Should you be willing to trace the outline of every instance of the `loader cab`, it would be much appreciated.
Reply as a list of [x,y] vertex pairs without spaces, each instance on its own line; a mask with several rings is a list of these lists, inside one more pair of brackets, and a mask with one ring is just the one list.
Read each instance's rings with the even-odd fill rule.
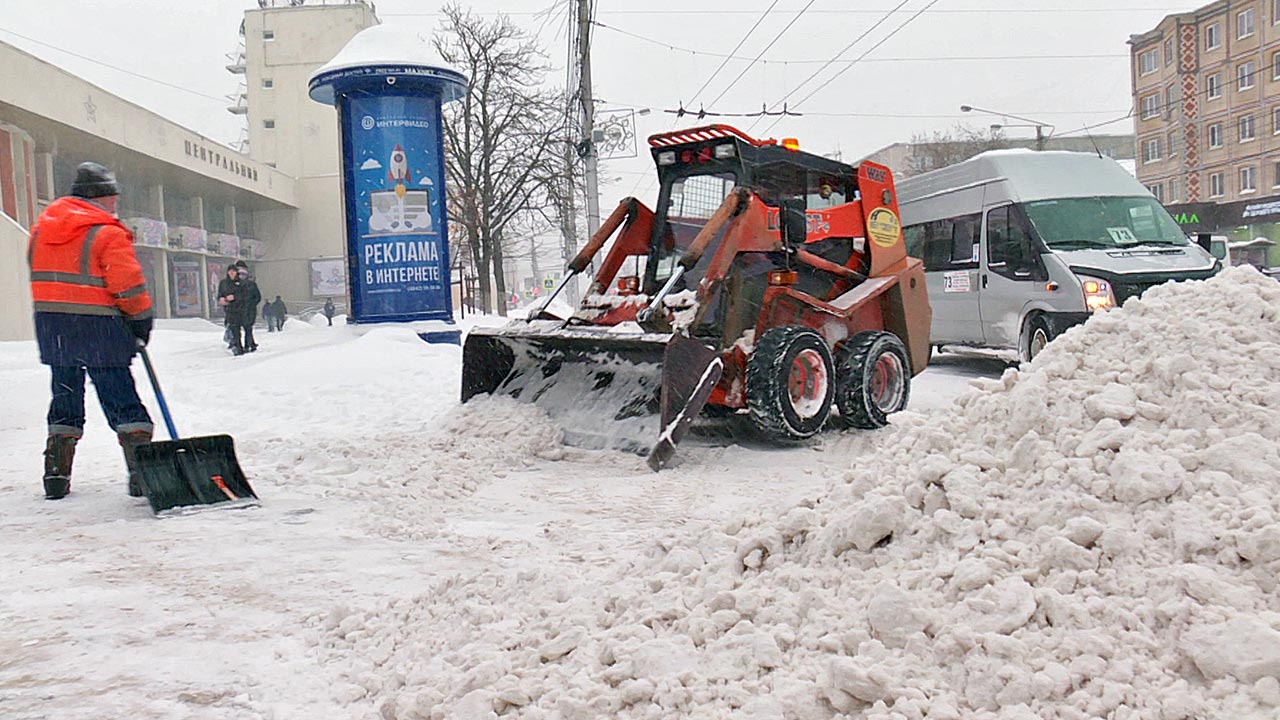
[[[812,210],[833,207],[852,201],[856,196],[856,167],[780,144],[775,140],[756,140],[727,125],[710,126],[652,136],[649,141],[661,184],[643,286],[645,293],[654,293],[673,273],[678,260],[720,205],[739,186],[747,186],[766,205],[780,209],[784,203]],[[682,279],[682,289],[696,289],[722,238],[715,238],[697,266]],[[781,267],[786,265],[785,253],[777,252],[775,257],[753,259]]]

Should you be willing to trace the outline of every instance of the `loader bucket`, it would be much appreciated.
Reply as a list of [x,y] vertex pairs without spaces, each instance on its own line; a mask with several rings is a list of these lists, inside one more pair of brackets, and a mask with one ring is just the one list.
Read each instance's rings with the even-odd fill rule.
[[[658,443],[666,420],[697,414],[706,395],[697,392],[708,380],[707,368],[719,357],[715,351],[678,335],[651,333],[624,335],[597,328],[562,328],[559,321],[536,321],[495,329],[477,328],[468,335],[463,350],[462,402],[478,394],[506,396],[537,405],[564,429],[566,443],[593,449],[608,448],[646,454]],[[718,366],[710,379],[711,386],[719,379]],[[697,408],[690,407],[690,401],[701,397]]]

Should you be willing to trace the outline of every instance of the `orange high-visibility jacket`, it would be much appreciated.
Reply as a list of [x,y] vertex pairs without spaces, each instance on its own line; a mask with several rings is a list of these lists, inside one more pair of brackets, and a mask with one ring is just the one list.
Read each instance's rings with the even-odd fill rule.
[[35,312],[120,316],[130,320],[143,319],[151,316],[151,300],[146,290],[144,275],[134,253],[132,234],[111,214],[99,206],[78,197],[62,197],[48,206],[32,229],[29,250],[32,295]]

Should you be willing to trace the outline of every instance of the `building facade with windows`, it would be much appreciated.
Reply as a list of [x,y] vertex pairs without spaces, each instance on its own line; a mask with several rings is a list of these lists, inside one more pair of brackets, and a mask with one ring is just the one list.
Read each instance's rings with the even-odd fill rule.
[[1279,235],[1280,202],[1280,0],[1220,0],[1188,12],[1166,16],[1153,30],[1130,37],[1138,179],[1159,199],[1173,210],[1175,217],[1194,218],[1187,229],[1231,235],[1237,239]]
[[134,233],[136,249],[158,317],[220,317],[213,296],[227,264],[241,258],[252,266],[264,295],[281,295],[293,312],[322,305],[327,296],[345,305],[344,240],[339,173],[337,119],[332,108],[309,100],[306,79],[361,30],[378,22],[372,4],[358,0],[317,0],[305,5],[283,0],[264,0],[247,12],[241,31],[243,45],[232,56],[228,71],[245,76],[245,86],[232,97],[231,112],[246,115],[249,131],[236,148],[222,144],[115,95],[18,48],[0,42],[0,166],[0,312],[0,340],[29,339],[33,333],[26,255],[28,228],[52,200],[67,193],[77,165],[87,159],[103,163],[115,172],[122,190],[118,214]]

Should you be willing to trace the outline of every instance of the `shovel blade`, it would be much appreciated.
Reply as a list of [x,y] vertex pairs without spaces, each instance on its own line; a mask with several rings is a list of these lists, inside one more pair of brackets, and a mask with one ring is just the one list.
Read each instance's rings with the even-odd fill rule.
[[135,448],[135,456],[143,490],[153,511],[157,514],[174,508],[256,500],[257,496],[250,486],[237,460],[233,440],[228,434],[154,442]]

